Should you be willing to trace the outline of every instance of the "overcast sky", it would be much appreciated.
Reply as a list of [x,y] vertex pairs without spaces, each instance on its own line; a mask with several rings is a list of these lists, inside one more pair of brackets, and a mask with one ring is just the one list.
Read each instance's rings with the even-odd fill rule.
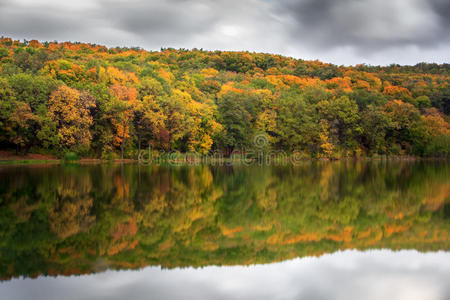
[[158,50],[162,47],[187,48],[203,48],[209,50],[245,50],[281,54],[304,59],[316,59],[341,65],[363,63],[384,65],[392,63],[413,64],[424,61],[441,63],[450,61],[450,0],[195,0],[169,0],[163,1],[141,0],[80,0],[72,1],[50,0],[0,0],[0,34],[17,39],[28,39],[89,42],[111,46],[137,46],[150,50]]

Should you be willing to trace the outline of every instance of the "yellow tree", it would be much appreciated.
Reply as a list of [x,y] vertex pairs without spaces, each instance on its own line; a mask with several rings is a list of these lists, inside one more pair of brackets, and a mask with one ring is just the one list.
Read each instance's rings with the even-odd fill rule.
[[329,136],[329,122],[325,120],[321,120],[320,123],[321,132],[319,134],[320,143],[320,147],[323,153],[324,157],[328,158],[332,158],[334,154],[334,149],[335,147],[331,140]]
[[426,133],[428,137],[436,137],[436,136],[449,134],[450,130],[450,125],[445,120],[442,116],[440,112],[435,108],[430,108],[425,111],[425,115],[422,118],[425,124],[426,128]]
[[276,110],[267,109],[258,115],[255,124],[256,129],[261,132],[264,132],[268,138],[270,143],[272,145],[279,141],[277,121],[277,114]]
[[141,145],[142,141],[149,143],[152,140],[160,140],[160,132],[162,128],[164,128],[167,117],[163,113],[162,109],[152,96],[144,96],[142,101],[138,102],[134,109],[134,117],[133,122],[138,141],[138,158],[140,155]]
[[90,130],[90,126],[93,124],[93,120],[89,110],[96,105],[91,97],[85,97],[77,90],[64,85],[62,85],[51,94],[48,104],[48,113],[51,119],[56,123],[57,133],[61,146],[65,148],[82,147],[88,147],[92,138]]

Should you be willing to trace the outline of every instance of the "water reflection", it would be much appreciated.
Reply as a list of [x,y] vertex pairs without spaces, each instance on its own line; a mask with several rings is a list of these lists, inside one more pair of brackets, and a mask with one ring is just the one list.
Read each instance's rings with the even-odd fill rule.
[[415,249],[421,251],[449,250],[450,181],[449,164],[445,162],[349,162],[307,163],[301,166],[269,167],[179,167],[115,165],[26,167],[0,167],[0,276],[4,281],[19,276],[88,274],[109,269],[135,269],[153,265],[166,268],[220,265],[243,265],[278,262],[298,257],[315,256],[346,249]]
[[310,257],[266,265],[223,267],[214,267],[161,270],[157,267],[150,267],[137,271],[108,271],[95,275],[61,277],[42,277],[32,280],[15,279],[6,283],[0,283],[0,293],[3,299],[33,299],[37,300],[82,299],[88,300],[105,299],[260,299],[340,299],[344,300],[353,299],[403,299],[440,300],[449,299],[450,289],[448,282],[450,275],[450,256],[449,252],[420,253],[416,251],[405,251],[395,252],[388,250],[381,250],[361,252],[348,250],[317,258]]

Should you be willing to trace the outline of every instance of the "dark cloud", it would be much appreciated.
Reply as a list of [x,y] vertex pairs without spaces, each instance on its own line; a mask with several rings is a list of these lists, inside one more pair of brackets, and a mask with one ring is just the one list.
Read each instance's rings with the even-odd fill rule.
[[446,0],[431,0],[429,3],[431,7],[436,14],[439,18],[439,21],[441,25],[442,29],[444,29],[444,36],[445,34],[447,38],[449,38],[450,32],[449,27],[450,29],[450,1]]
[[413,64],[423,61],[434,62],[448,62],[450,50],[450,1],[446,0],[257,0],[174,0],[158,1],[136,0],[78,0],[73,2],[56,0],[0,0],[0,34],[18,39],[65,40],[88,42],[113,46],[140,46],[150,50],[156,50],[162,47],[202,48],[212,50],[244,50],[282,54],[307,59],[317,59],[342,64],[368,63],[375,64],[404,63]]
[[290,28],[291,36],[307,42],[314,48],[349,46],[365,52],[373,52],[393,47],[406,46],[414,46],[430,48],[450,40],[450,33],[448,27],[448,18],[449,2],[444,0],[425,1],[417,0],[382,1],[376,0],[305,0],[301,1],[283,0],[278,3],[278,9],[293,19],[295,25]]

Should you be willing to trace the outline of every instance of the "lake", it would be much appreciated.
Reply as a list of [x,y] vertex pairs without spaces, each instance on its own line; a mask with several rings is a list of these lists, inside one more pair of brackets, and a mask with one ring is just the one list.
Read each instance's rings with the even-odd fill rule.
[[0,299],[329,299],[450,299],[450,162],[444,161],[347,161],[334,162],[305,162],[297,165],[273,166],[166,166],[122,164],[0,166]]

